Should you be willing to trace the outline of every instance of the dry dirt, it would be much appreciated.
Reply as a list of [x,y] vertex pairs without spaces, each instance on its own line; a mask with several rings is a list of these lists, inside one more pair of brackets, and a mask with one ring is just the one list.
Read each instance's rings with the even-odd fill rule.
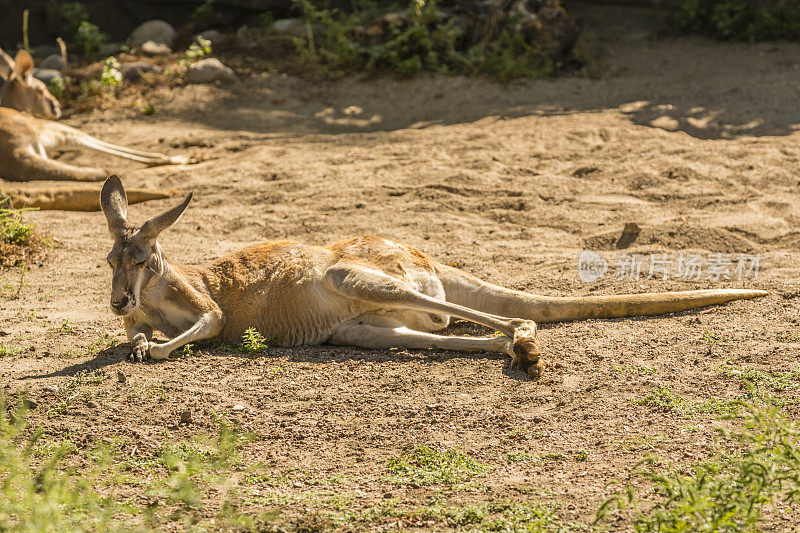
[[[28,348],[21,354],[0,358],[0,383],[8,390],[27,389],[40,405],[31,415],[51,435],[67,434],[80,441],[124,435],[138,443],[138,452],[213,429],[212,415],[222,413],[259,437],[244,450],[248,462],[264,461],[270,474],[303,471],[288,484],[250,486],[251,496],[288,495],[279,506],[287,523],[326,510],[308,499],[309,490],[347,494],[354,509],[371,508],[388,498],[402,508],[423,505],[437,498],[451,504],[496,501],[534,501],[552,508],[563,524],[590,522],[614,480],[626,481],[638,460],[652,454],[683,465],[713,455],[716,415],[700,413],[683,417],[634,403],[664,384],[686,399],[742,398],[745,386],[721,370],[726,363],[772,371],[797,369],[799,303],[800,110],[797,89],[800,72],[800,47],[792,44],[724,44],[701,39],[657,37],[645,11],[634,21],[625,10],[580,8],[580,16],[604,21],[596,37],[606,51],[600,79],[575,76],[503,86],[477,79],[422,76],[414,80],[310,82],[277,73],[248,80],[232,88],[193,86],[151,90],[146,96],[159,113],[148,117],[128,108],[72,114],[65,122],[112,142],[172,153],[205,152],[209,160],[193,166],[147,169],[94,154],[64,154],[63,159],[113,167],[128,185],[194,191],[194,202],[178,226],[162,235],[161,243],[172,260],[196,264],[256,241],[286,238],[318,244],[366,233],[402,240],[497,284],[546,295],[643,292],[721,287],[749,287],[769,290],[769,297],[664,317],[556,324],[540,328],[549,371],[537,382],[513,371],[503,355],[397,350],[384,352],[334,347],[271,348],[261,357],[208,346],[196,354],[157,363],[131,364],[121,322],[108,309],[110,272],[104,259],[112,244],[101,213],[36,212],[26,217],[56,242],[46,261],[32,266],[19,299],[0,299],[1,344]],[[664,254],[762,254],[758,280],[616,279],[613,268],[597,282],[578,280],[576,258],[588,246],[610,260],[620,253]],[[418,445],[461,450],[496,469],[461,491],[394,485],[387,480],[387,460]],[[44,414],[59,399],[45,387],[66,385],[78,372],[99,369],[106,375],[100,383],[78,385],[82,395],[57,417]],[[129,217],[139,222],[172,204],[161,200],[131,207]],[[626,222],[641,226],[640,238],[623,251],[613,248]],[[790,510],[771,512],[770,527],[779,531],[794,523]],[[385,518],[365,527],[446,527]],[[523,452],[539,457],[538,461],[509,462],[508,455]],[[457,322],[451,332],[492,333]],[[346,479],[333,489],[321,489],[323,478]],[[0,276],[13,286],[18,272],[6,269]],[[189,409],[192,421],[178,426],[179,412]],[[791,389],[779,394],[797,400]]]

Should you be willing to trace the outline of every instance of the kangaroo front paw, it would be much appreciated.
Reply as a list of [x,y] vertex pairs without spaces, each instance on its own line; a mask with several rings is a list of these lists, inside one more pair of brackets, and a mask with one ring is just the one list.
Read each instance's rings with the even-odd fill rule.
[[166,348],[164,344],[157,344],[151,342],[149,345],[149,353],[151,357],[155,360],[162,360],[168,358],[168,357],[172,350],[168,348]]
[[536,338],[536,326],[534,322],[526,320],[518,320],[513,325],[515,326],[513,340],[512,367],[526,373],[533,378],[538,378],[544,370],[544,366],[540,359],[542,352],[538,345]]
[[130,355],[129,356],[129,360],[132,362],[142,362],[147,359],[148,355],[148,344],[145,343],[134,346]]
[[182,165],[196,163],[194,157],[187,155],[180,155],[176,156],[168,156],[168,164],[175,165]]

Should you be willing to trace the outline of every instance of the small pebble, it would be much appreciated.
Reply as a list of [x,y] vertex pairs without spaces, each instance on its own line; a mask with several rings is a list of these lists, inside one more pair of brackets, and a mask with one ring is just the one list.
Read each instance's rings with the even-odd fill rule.
[[49,392],[54,394],[58,392],[59,388],[55,385],[47,385],[49,386],[45,386],[43,390],[46,392]]
[[93,409],[99,408],[99,405],[95,402],[91,400],[87,401],[87,406],[90,408],[95,408]]
[[179,423],[182,424],[187,424],[191,422],[192,417],[191,413],[188,409],[183,411],[179,414],[180,418]]
[[118,370],[117,373],[117,379],[119,383],[125,383],[126,381],[126,376],[122,371]]
[[241,411],[245,409],[245,406],[241,404],[235,404],[232,409],[235,411]]

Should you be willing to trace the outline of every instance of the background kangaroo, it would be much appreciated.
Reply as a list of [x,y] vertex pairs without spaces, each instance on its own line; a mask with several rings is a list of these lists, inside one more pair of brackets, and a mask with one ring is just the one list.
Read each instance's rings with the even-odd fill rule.
[[[329,343],[379,349],[394,347],[500,352],[510,354],[514,366],[535,376],[541,372],[535,322],[661,314],[766,295],[762,290],[725,289],[592,297],[550,297],[531,295],[497,286],[440,263],[412,246],[368,235],[320,247],[286,241],[255,244],[199,267],[170,263],[157,240],[158,235],[177,221],[189,205],[191,194],[181,203],[137,226],[127,220],[127,198],[120,179],[111,175],[104,184],[100,202],[115,243],[107,258],[113,272],[111,308],[123,318],[132,349],[131,360],[163,359],[182,345],[206,339],[237,343],[246,329],[254,326],[262,335],[281,345]],[[447,327],[452,316],[495,328],[502,335],[491,338],[455,337],[430,333]],[[151,342],[154,329],[173,337],[165,343]]]
[[40,80],[33,77],[34,60],[26,51],[19,51],[14,61],[5,53],[0,54],[0,76],[5,73],[6,80],[0,91],[0,177],[13,181],[52,180],[101,181],[111,174],[105,169],[74,166],[51,159],[47,156],[47,152],[56,149],[82,147],[152,165],[185,164],[191,161],[188,156],[171,156],[137,150],[105,142],[71,127],[48,120],[43,120],[30,115],[50,119],[58,119],[61,115],[61,108],[57,100]]

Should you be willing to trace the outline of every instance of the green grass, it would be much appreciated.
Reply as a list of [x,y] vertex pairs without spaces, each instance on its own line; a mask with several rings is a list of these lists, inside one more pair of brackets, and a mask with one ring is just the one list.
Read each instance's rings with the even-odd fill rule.
[[685,417],[699,413],[726,415],[736,411],[736,401],[719,398],[713,398],[706,400],[688,400],[677,394],[670,386],[662,385],[643,398],[633,401],[638,405],[646,406],[658,411],[676,414],[681,417]]
[[380,504],[364,510],[349,513],[344,516],[332,516],[334,521],[352,525],[375,525],[390,519],[400,520],[404,523],[412,526],[429,528],[434,524],[452,529],[479,532],[539,532],[562,531],[567,529],[554,512],[559,506],[527,501],[505,501],[471,504],[463,504],[440,502],[418,506],[400,506],[396,500],[387,500]]
[[[248,437],[220,423],[218,436],[167,444],[155,453],[128,448],[130,441],[123,439],[88,449],[80,448],[68,437],[49,438],[29,424],[23,400],[16,409],[7,410],[4,400],[0,397],[0,532],[25,532],[160,531],[166,529],[190,529],[260,530],[272,517],[264,513],[241,513],[236,483],[230,480],[229,473],[238,463],[238,450]],[[117,474],[125,469],[125,459],[132,461],[150,461],[145,496],[148,502],[144,508],[130,503],[119,495],[119,483],[137,479],[131,476],[120,478]],[[212,521],[204,504],[211,489],[223,500],[214,510]]]
[[0,357],[16,355],[22,352],[28,348],[23,347],[0,344]]
[[[504,82],[523,77],[536,78],[550,75],[556,68],[539,48],[529,45],[522,34],[513,30],[513,23],[500,23],[498,19],[492,24],[486,24],[480,36],[464,35],[462,30],[445,19],[435,0],[405,0],[402,14],[396,5],[388,12],[370,0],[354,0],[348,13],[337,9],[321,9],[312,0],[295,0],[295,4],[306,24],[306,35],[293,40],[303,62],[321,67],[323,71],[335,76],[351,72],[367,75],[388,73],[406,77],[425,71],[468,74],[483,73]],[[364,29],[372,26],[378,19],[384,31],[376,41],[366,35]]]
[[656,369],[650,368],[635,364],[627,364],[623,365],[616,365],[611,367],[611,371],[613,372],[625,374],[648,375],[656,374]]
[[751,367],[737,365],[730,363],[726,363],[721,365],[720,369],[724,376],[737,378],[746,383],[749,383],[759,388],[765,387],[774,392],[778,392],[796,389],[800,389],[800,370],[778,371],[764,371]]
[[0,194],[0,242],[21,246],[29,245],[33,229],[33,225],[24,223],[21,218],[21,213],[26,210],[20,209],[13,209],[9,207],[10,201],[10,197],[5,197]]
[[706,34],[722,40],[745,41],[785,40],[794,41],[800,40],[800,5],[797,1],[777,0],[762,0],[757,2],[752,0],[685,0],[679,7],[671,12],[671,28],[678,32],[686,32]]
[[492,467],[477,462],[467,455],[455,450],[438,451],[426,446],[420,446],[408,453],[392,459],[388,463],[390,474],[387,479],[390,483],[401,485],[417,485],[421,486],[438,485],[453,485],[465,482],[475,477],[485,475],[491,471]]
[[[700,462],[688,467],[660,467],[656,460],[648,460],[641,463],[637,476],[641,483],[619,492],[602,506],[598,513],[598,523],[603,523],[614,506],[634,509],[633,526],[637,532],[669,533],[702,531],[711,532],[755,532],[763,530],[763,510],[774,502],[782,501],[790,508],[797,509],[797,501],[800,497],[800,430],[796,422],[788,420],[778,407],[769,403],[757,405],[739,403],[739,416],[745,421],[742,428],[730,433],[720,432],[720,450],[714,460]],[[647,495],[646,501],[640,501],[640,495]]]

